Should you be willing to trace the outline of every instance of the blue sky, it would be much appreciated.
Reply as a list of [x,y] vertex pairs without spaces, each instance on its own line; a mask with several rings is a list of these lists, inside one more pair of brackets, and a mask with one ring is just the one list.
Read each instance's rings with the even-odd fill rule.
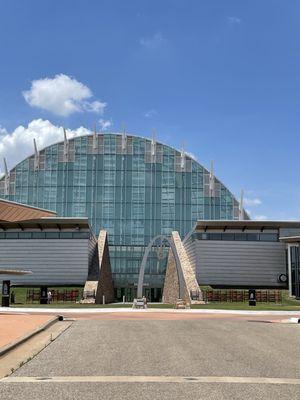
[[[237,197],[244,187],[247,206],[253,218],[282,219],[300,219],[299,143],[300,57],[300,2],[291,0],[239,1],[146,0],[70,1],[0,0],[0,156],[6,155],[10,166],[31,152],[32,135],[36,136],[41,146],[57,138],[57,127],[64,126],[79,133],[92,128],[95,122],[111,131],[120,131],[123,123],[129,133],[147,136],[155,129],[158,140],[178,148],[183,145],[206,167],[215,159],[215,173]],[[49,98],[58,82],[63,92]]]

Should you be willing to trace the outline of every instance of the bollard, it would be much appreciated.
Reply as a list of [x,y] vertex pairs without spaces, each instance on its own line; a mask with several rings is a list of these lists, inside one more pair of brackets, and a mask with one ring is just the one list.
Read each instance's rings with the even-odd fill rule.
[[105,295],[103,295],[103,303],[105,306]]
[[125,295],[123,295],[123,304],[125,304]]

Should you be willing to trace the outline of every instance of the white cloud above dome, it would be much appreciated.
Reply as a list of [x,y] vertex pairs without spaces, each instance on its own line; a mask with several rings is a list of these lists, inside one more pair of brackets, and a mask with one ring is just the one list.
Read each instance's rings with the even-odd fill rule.
[[[63,140],[63,130],[61,126],[57,126],[51,123],[50,121],[41,119],[35,119],[30,122],[27,127],[20,125],[12,132],[7,132],[5,128],[0,128],[0,157],[2,162],[4,157],[6,158],[10,169],[25,158],[33,153],[33,140],[35,137],[39,150],[49,145]],[[68,138],[90,134],[92,132],[82,126],[74,130],[66,129]],[[3,163],[0,164],[0,172],[3,173]]]
[[93,96],[91,89],[74,78],[64,74],[59,74],[50,79],[48,77],[32,81],[30,90],[23,91],[23,95],[26,101],[30,106],[39,108],[45,111],[48,111],[56,115],[65,117],[77,112],[92,112],[102,114],[107,104],[98,100],[90,100]]

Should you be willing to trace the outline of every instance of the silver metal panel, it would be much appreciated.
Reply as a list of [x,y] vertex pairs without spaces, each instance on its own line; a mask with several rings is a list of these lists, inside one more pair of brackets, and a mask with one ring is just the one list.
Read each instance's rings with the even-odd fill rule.
[[15,239],[0,240],[0,268],[29,270],[34,273],[31,275],[16,277],[11,277],[3,275],[1,279],[10,279],[12,284],[33,285],[42,285],[40,284],[50,285],[83,284],[86,279],[88,271],[89,253],[89,239]]
[[286,272],[285,249],[285,244],[278,242],[259,242],[196,240],[194,243],[194,251],[196,254],[196,273],[199,284],[204,285],[220,285],[241,286],[245,285],[278,287],[283,286],[277,280],[278,275]]

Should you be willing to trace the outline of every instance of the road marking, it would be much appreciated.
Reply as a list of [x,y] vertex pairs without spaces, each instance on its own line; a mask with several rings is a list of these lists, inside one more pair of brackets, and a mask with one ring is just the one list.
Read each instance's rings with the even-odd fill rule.
[[24,376],[11,376],[0,379],[0,383],[63,383],[67,382],[70,383],[76,383],[80,382],[85,383],[94,383],[92,382],[101,383],[229,383],[252,384],[277,384],[300,385],[300,379],[294,378],[279,378],[257,377],[235,377],[225,376],[221,377],[215,376],[189,376],[185,377],[179,376],[55,376],[51,377],[43,376],[32,377]]

